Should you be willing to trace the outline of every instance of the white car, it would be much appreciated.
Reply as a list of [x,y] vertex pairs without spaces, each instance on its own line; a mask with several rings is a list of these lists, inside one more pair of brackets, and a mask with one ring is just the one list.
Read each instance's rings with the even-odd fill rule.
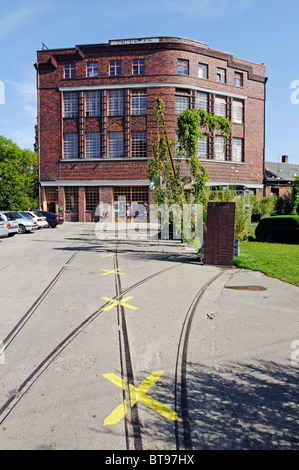
[[35,214],[33,211],[25,211],[24,214],[28,214],[30,216],[34,219],[38,226],[38,228],[43,228],[48,227],[48,223],[46,217],[44,216]]
[[34,221],[33,218],[28,215],[24,215],[21,211],[13,211],[17,218],[16,220],[19,226],[18,232],[19,234],[23,234],[29,232],[34,232],[38,227],[37,222]]
[[6,225],[7,221],[0,215],[0,238],[3,238],[8,236],[8,230]]
[[6,224],[6,228],[8,235],[8,237],[12,237],[17,233],[18,233],[19,228],[18,224],[16,220],[16,216],[13,212],[9,211],[1,211],[0,214],[1,218],[5,220]]

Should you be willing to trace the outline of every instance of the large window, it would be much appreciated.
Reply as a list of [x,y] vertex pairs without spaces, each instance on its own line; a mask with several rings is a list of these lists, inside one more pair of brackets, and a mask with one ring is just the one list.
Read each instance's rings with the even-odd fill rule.
[[97,91],[86,91],[85,98],[85,108],[86,116],[89,117],[87,116],[93,117],[102,115],[101,114],[101,91],[99,90]]
[[99,203],[99,187],[96,187],[92,186],[90,187],[85,187],[85,197],[86,211],[93,211],[98,207]]
[[131,101],[131,114],[134,115],[143,115],[147,113],[147,97],[146,90],[142,89],[137,89],[139,90],[132,90]]
[[220,136],[216,135],[215,138],[215,150],[214,159],[217,160],[221,160],[221,161],[225,160],[226,152],[226,142],[224,136]]
[[88,158],[100,158],[101,156],[101,138],[100,133],[87,133],[86,136],[86,146],[85,157]]
[[76,76],[76,65],[74,64],[65,64],[64,67],[64,78],[68,79],[77,77]]
[[215,98],[215,107],[214,114],[218,116],[226,117],[227,115],[227,106],[226,99],[225,97],[217,96]]
[[121,132],[108,132],[108,157],[111,158],[120,158],[124,157],[124,144],[123,133]]
[[198,78],[207,79],[208,79],[208,65],[206,64],[198,63]]
[[217,68],[217,82],[224,83],[226,83],[226,70],[222,68]]
[[73,159],[78,158],[78,134],[76,133],[72,133],[68,134],[64,134],[64,158],[67,159]]
[[132,67],[132,71],[133,75],[141,75],[145,74],[145,60],[143,59],[135,59],[137,60],[133,60]]
[[108,115],[111,116],[122,116],[123,114],[123,97],[124,95],[123,90],[109,90],[108,93]]
[[78,209],[78,187],[65,187],[65,205],[66,211],[77,211]]
[[232,160],[235,162],[242,162],[244,159],[244,143],[243,138],[233,138],[232,141]]
[[131,156],[134,157],[139,157],[146,158],[147,156],[147,140],[146,131],[135,131],[137,132],[132,132],[131,137]]
[[175,113],[176,115],[180,115],[184,110],[189,109],[190,109],[190,94],[189,90],[179,89],[176,90],[175,103]]
[[98,63],[97,62],[87,63],[87,77],[98,77],[99,73]]
[[238,100],[234,99],[232,105],[232,119],[233,123],[235,123],[242,124],[244,119],[243,117],[244,113],[243,108],[244,107],[243,102],[242,100]]
[[198,149],[197,154],[198,158],[203,159],[207,159],[208,157],[209,139],[207,135],[206,135],[204,139],[199,138],[198,141]]
[[180,75],[189,75],[189,62],[188,60],[178,59],[177,62],[177,73]]
[[112,76],[120,76],[121,74],[121,61],[110,61],[109,66],[109,75]]
[[202,109],[207,112],[208,112],[208,93],[197,91],[196,94],[196,109]]
[[63,117],[66,118],[70,118],[77,117],[78,115],[78,93],[76,92],[64,92],[63,97]]

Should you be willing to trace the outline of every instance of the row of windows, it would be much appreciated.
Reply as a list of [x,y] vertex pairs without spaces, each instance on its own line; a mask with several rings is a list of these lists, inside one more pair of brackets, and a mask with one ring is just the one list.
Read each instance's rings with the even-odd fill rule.
[[[198,139],[198,151],[197,156],[202,159],[206,159],[211,158],[216,160],[225,161],[227,158],[227,151],[224,137],[216,135],[214,138],[214,154],[210,156],[209,149],[209,138],[207,135],[204,140]],[[145,131],[137,131],[131,133],[131,157],[147,158],[147,139]],[[122,132],[108,132],[108,158],[124,158],[124,138]],[[87,133],[85,145],[85,158],[101,158],[101,133]],[[78,134],[64,134],[64,159],[78,158]],[[238,162],[242,162],[244,158],[243,156],[244,142],[242,138],[238,138],[232,137],[232,161]]]
[[[204,140],[202,139],[198,139],[198,150],[197,154],[198,158],[203,159],[211,159],[221,161],[227,161],[227,148],[226,144],[225,137],[216,135],[214,138],[214,151],[213,155],[210,154],[209,149],[209,138],[207,135]],[[232,137],[232,150],[231,161],[240,163],[244,161],[244,138],[238,138]]]
[[[137,131],[131,133],[131,157],[147,158],[147,142],[146,131]],[[123,132],[108,132],[108,158],[124,158],[124,143]],[[86,133],[85,146],[85,158],[101,158],[102,154],[101,147],[101,133]],[[75,159],[79,157],[79,147],[78,143],[79,141],[77,133],[73,133],[69,134],[64,134],[64,159]]]
[[[190,96],[189,92],[177,91],[175,103],[175,111],[176,115],[180,115],[185,109],[190,109]],[[242,124],[244,121],[244,105],[243,100],[233,99],[232,102],[232,123]],[[216,94],[214,105],[214,114],[218,116],[228,117],[228,113],[227,98],[222,96],[217,96]],[[209,112],[209,94],[204,92],[197,91],[195,99],[195,109],[202,109],[207,112]]]
[[[133,59],[132,62],[132,75],[145,75],[145,59]],[[122,63],[119,59],[118,61],[109,61],[109,76],[122,76]],[[86,77],[99,77],[99,66],[98,62],[91,62],[86,64]],[[64,64],[64,78],[69,79],[76,78],[76,64],[75,63],[71,64]]]
[[[107,95],[108,116],[122,116],[124,111],[124,90],[108,90]],[[101,116],[101,93],[100,89],[95,91],[85,91],[85,115],[92,117]],[[145,115],[147,112],[147,99],[146,90],[140,89],[131,91],[131,115]],[[78,92],[65,92],[63,96],[63,117],[68,118],[78,117],[79,97]]]
[[[190,74],[189,69],[189,61],[182,59],[178,59],[177,64],[177,74],[187,76]],[[209,68],[208,64],[198,63],[198,78],[205,79],[209,79]],[[217,67],[216,76],[217,82],[222,83],[227,83],[227,74],[226,69],[221,68]],[[243,73],[234,71],[234,85],[239,87],[243,87]]]
[[[124,111],[124,90],[108,90],[108,116],[122,116]],[[85,112],[86,116],[94,117],[101,115],[101,91],[85,91]],[[147,112],[147,101],[146,90],[132,90],[131,99],[131,115],[145,115]],[[65,92],[63,103],[63,116],[66,118],[74,118],[78,117],[78,108],[79,104],[77,92]],[[176,115],[180,115],[183,110],[190,109],[190,94],[181,90],[176,94],[175,111]],[[243,124],[243,100],[233,99],[232,104],[232,122]],[[220,116],[227,117],[227,97],[215,96],[214,114]],[[197,91],[195,105],[197,109],[202,109],[209,112],[209,93]]]
[[[134,59],[132,62],[132,75],[145,75],[145,59]],[[113,60],[109,62],[109,71],[108,69],[109,76],[122,76],[122,62],[119,60]],[[177,59],[177,74],[187,76],[190,74],[189,65],[189,61],[184,59]],[[86,64],[86,77],[99,77],[99,66],[98,62],[91,62]],[[76,64],[64,64],[64,78],[67,79],[76,78]],[[205,79],[209,79],[209,68],[208,64],[198,63],[198,78]],[[226,69],[220,68],[218,66],[216,73],[217,82],[222,83],[227,83],[227,74]],[[234,71],[234,86],[243,87],[243,73]]]

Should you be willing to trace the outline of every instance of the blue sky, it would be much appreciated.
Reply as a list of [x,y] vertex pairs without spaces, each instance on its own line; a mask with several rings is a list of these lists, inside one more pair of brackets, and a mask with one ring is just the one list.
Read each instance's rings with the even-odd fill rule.
[[0,134],[14,141],[23,148],[33,148],[34,134],[34,125],[36,121],[36,76],[34,66],[37,50],[42,48],[42,42],[49,48],[73,47],[77,44],[106,43],[111,39],[163,36],[174,36],[192,39],[207,43],[210,47],[232,53],[237,57],[259,63],[265,63],[268,77],[266,111],[266,160],[280,161],[281,155],[288,154],[290,163],[299,163],[299,68],[298,63],[299,47],[298,34],[299,0],[162,0],[15,0],[11,2],[0,0]]

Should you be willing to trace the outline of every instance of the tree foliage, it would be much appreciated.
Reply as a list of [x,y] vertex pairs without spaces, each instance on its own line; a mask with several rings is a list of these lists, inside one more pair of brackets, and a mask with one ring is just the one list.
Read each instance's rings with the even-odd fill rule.
[[38,207],[38,158],[36,153],[26,149],[22,151],[16,144],[10,140],[0,136],[0,210],[27,210],[29,206]]

